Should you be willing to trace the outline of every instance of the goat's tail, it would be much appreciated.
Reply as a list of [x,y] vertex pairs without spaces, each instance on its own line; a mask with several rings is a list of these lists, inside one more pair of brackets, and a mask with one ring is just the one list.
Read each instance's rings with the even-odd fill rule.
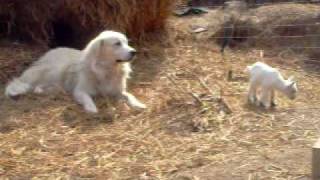
[[31,85],[27,83],[21,81],[19,78],[16,78],[12,80],[7,86],[5,90],[5,95],[8,97],[13,97],[23,94],[27,93],[31,88]]

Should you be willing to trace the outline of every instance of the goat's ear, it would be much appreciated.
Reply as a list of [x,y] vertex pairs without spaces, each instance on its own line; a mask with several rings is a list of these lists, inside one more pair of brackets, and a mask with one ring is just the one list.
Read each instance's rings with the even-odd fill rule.
[[288,79],[289,81],[294,82],[294,76],[290,76]]

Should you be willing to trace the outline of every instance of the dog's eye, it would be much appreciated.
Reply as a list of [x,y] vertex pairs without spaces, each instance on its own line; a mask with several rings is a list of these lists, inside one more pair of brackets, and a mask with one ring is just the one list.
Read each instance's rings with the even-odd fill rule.
[[121,42],[119,42],[121,41],[117,42],[113,45],[117,46],[121,46]]

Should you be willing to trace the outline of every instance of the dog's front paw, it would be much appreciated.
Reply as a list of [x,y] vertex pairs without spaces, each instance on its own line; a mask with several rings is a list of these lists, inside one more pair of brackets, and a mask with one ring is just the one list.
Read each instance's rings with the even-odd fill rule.
[[141,103],[136,103],[132,105],[133,108],[138,109],[146,109],[147,107],[145,104]]
[[91,113],[95,113],[93,114],[98,113],[98,109],[94,106],[85,106],[84,108],[86,112]]
[[38,86],[34,89],[34,93],[39,94],[43,94],[44,92],[43,88],[42,88]]
[[127,92],[125,92],[125,94],[124,92],[122,96],[126,101],[127,105],[128,105],[133,108],[136,109],[145,109],[146,107],[146,105],[142,103],[131,94]]

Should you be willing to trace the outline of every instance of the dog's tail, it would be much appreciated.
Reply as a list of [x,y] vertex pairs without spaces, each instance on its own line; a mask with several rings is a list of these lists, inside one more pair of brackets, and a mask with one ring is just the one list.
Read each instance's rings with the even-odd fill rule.
[[249,72],[250,73],[253,67],[254,66],[247,66],[245,70],[245,72]]
[[9,81],[9,84],[7,86],[5,90],[5,95],[8,97],[13,97],[23,94],[27,93],[31,88],[31,85],[27,83],[22,81],[18,78],[13,79],[10,83]]

